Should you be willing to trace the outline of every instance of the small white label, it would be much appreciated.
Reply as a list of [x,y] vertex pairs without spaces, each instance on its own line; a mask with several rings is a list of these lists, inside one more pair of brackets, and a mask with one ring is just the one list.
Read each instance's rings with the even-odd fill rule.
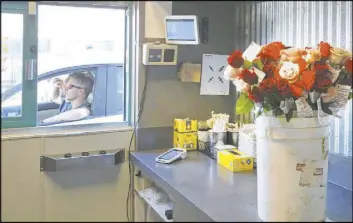
[[297,115],[299,118],[312,117],[313,115],[313,111],[309,104],[307,102],[305,98],[304,97],[300,97],[295,101],[297,109]]

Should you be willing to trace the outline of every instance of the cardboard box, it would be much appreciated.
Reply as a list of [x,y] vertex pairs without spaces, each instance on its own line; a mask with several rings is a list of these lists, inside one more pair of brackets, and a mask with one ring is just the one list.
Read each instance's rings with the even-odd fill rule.
[[174,131],[181,133],[192,132],[196,132],[198,131],[197,124],[197,120],[179,119],[174,119]]
[[182,148],[188,150],[196,150],[197,148],[197,132],[185,133],[181,133],[174,131],[174,135],[173,146],[177,148]]
[[254,162],[253,157],[236,149],[231,149],[229,150],[225,150],[217,151],[217,162],[221,165],[225,167],[233,172],[237,172],[253,170],[253,166]]

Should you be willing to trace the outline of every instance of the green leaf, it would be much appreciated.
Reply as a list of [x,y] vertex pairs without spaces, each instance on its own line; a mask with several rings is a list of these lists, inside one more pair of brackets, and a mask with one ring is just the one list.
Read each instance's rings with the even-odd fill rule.
[[247,114],[251,111],[254,106],[254,102],[251,101],[248,97],[246,93],[241,93],[241,94],[236,103],[236,114],[238,115],[243,114]]
[[348,100],[352,99],[353,97],[352,91],[351,93],[350,91],[348,98]]
[[243,68],[246,69],[250,69],[252,66],[252,62],[248,60],[244,60]]
[[293,115],[293,109],[290,109],[288,113],[285,115],[286,119],[287,123],[288,122],[292,119]]
[[255,59],[252,63],[256,68],[262,71],[263,71],[263,64],[261,60],[262,59],[256,58],[258,59]]

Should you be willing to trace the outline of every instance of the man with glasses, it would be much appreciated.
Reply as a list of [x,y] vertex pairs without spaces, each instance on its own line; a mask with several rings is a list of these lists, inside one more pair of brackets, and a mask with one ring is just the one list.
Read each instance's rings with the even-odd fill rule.
[[76,72],[71,74],[63,81],[57,78],[53,81],[54,86],[53,97],[52,101],[60,105],[59,110],[59,114],[44,120],[43,119],[43,123],[51,123],[81,120],[81,119],[85,118],[91,114],[90,105],[87,101],[87,97],[92,91],[94,83],[94,78],[92,74],[85,72]]

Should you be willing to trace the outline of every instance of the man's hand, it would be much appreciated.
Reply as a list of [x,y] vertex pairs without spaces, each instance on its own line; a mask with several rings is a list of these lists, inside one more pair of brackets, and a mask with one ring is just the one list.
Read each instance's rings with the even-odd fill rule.
[[51,99],[54,103],[59,104],[63,103],[62,102],[62,98],[63,92],[64,81],[59,78],[54,78],[52,82],[53,86],[52,99]]

